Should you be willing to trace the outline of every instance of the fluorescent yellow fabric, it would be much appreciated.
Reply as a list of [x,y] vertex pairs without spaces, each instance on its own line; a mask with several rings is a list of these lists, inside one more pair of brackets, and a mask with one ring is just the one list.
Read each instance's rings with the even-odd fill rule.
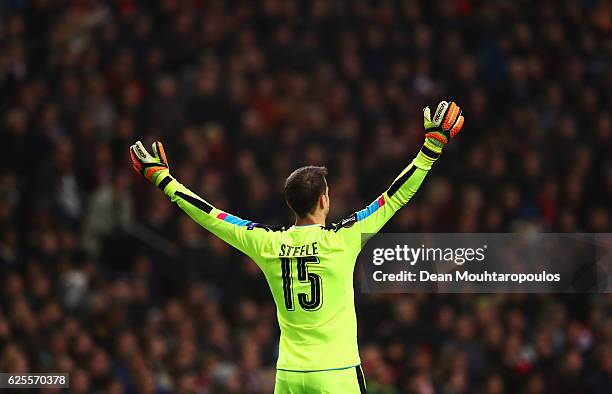
[[[332,370],[313,372],[298,372],[277,370],[275,388],[274,394],[356,394],[365,393],[365,382],[363,375],[359,366],[336,370]],[[361,378],[361,385],[359,380]]]
[[426,155],[420,152],[412,163],[402,171],[388,190],[367,207],[355,213],[337,225],[327,227],[319,226],[293,227],[275,230],[222,212],[195,194],[165,173],[157,183],[171,199],[175,203],[200,225],[253,259],[264,273],[276,304],[279,324],[281,331],[279,356],[276,368],[294,371],[316,371],[352,367],[360,364],[357,342],[357,326],[354,304],[353,274],[356,258],[362,247],[362,234],[375,233],[406,203],[418,189],[434,161]]

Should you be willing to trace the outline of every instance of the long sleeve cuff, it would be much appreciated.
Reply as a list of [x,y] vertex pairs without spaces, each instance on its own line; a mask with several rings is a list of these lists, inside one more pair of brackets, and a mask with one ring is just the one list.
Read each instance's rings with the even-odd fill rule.
[[171,195],[173,188],[169,185],[172,183],[179,183],[170,175],[168,170],[164,170],[155,180],[155,182],[159,189],[167,195]]
[[416,167],[425,170],[430,170],[434,162],[440,157],[441,151],[433,150],[437,147],[428,146],[430,145],[426,142],[421,149],[414,160],[413,163]]

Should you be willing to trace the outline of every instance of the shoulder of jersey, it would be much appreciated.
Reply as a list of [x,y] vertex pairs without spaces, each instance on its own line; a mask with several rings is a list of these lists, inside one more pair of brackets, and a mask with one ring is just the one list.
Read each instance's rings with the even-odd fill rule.
[[286,231],[287,227],[280,225],[275,225],[277,226],[265,224],[252,222],[252,223],[248,224],[247,227],[248,230],[252,230],[255,228],[260,228],[266,230],[264,231],[279,232]]
[[[324,230],[332,231],[336,232],[343,228],[348,228],[353,226],[357,220],[357,216],[355,212],[349,216],[343,219],[339,222],[323,227]],[[260,223],[253,222],[247,225],[247,229],[251,230],[255,228],[260,228],[266,231],[277,232],[287,231],[289,229],[285,226],[281,225],[271,225]]]
[[354,213],[349,216],[343,219],[339,222],[338,223],[334,223],[323,228],[326,230],[332,231],[336,232],[343,228],[348,228],[352,226],[356,223],[357,219],[357,217],[356,213]]

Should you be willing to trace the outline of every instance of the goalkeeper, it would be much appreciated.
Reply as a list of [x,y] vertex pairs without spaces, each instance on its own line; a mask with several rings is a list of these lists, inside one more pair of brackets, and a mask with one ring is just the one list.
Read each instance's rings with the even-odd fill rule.
[[325,167],[308,166],[297,169],[287,178],[284,188],[286,202],[296,215],[295,225],[288,228],[276,228],[242,219],[218,209],[191,191],[170,175],[168,163],[162,143],[154,142],[151,156],[139,141],[131,147],[130,152],[135,170],[159,187],[172,201],[200,225],[254,260],[265,275],[276,305],[279,324],[281,330],[275,389],[275,393],[365,393],[366,385],[360,365],[357,341],[357,327],[354,303],[353,274],[355,263],[362,246],[361,234],[378,232],[382,227],[414,194],[450,139],[461,130],[464,120],[459,106],[453,102],[441,101],[432,118],[429,107],[424,109],[425,142],[414,160],[400,173],[387,190],[366,207],[334,225],[325,225],[330,205]]

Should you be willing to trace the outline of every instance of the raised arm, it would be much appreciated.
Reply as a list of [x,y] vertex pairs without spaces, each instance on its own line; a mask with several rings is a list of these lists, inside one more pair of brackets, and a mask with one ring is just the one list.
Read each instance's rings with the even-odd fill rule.
[[130,147],[130,153],[135,170],[157,186],[179,207],[192,218],[195,222],[240,251],[253,258],[257,255],[266,235],[268,228],[253,222],[241,219],[216,208],[180,183],[170,175],[168,163],[163,146],[160,141],[152,144],[153,156],[147,152],[140,141]]
[[361,234],[376,234],[401,207],[405,205],[417,191],[433,164],[440,156],[448,141],[458,133],[463,125],[464,119],[460,107],[453,102],[440,101],[432,120],[429,106],[424,109],[425,142],[418,154],[413,160],[395,179],[386,191],[365,208],[351,215],[336,226],[337,231],[344,233],[351,243],[361,243]]

